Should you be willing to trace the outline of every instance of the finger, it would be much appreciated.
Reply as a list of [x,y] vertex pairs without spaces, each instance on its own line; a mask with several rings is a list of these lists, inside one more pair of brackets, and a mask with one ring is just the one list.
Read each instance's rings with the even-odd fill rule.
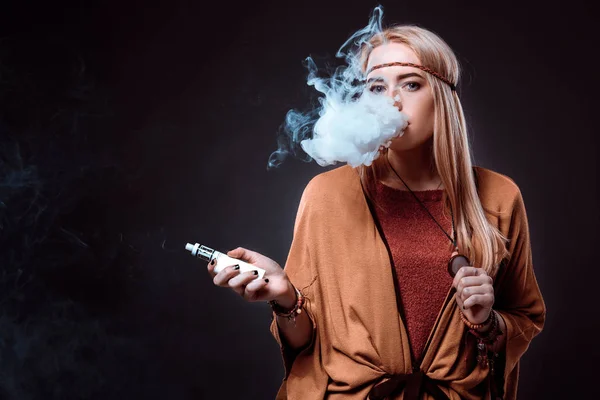
[[246,285],[243,295],[244,299],[251,301],[255,301],[259,300],[260,292],[268,286],[268,279],[254,279]]
[[228,283],[231,279],[240,274],[238,264],[233,266],[229,266],[225,268],[215,275],[213,279],[213,283],[217,286],[224,287],[228,287],[229,285]]
[[251,271],[249,272],[242,273],[236,276],[229,280],[228,285],[230,287],[240,294],[242,294],[245,287],[252,281],[256,279],[258,275],[258,271]]
[[462,278],[459,282],[456,289],[458,293],[461,293],[465,288],[475,286],[481,286],[486,285],[491,286],[492,282],[492,278],[487,275],[480,275],[478,276],[470,276]]
[[216,259],[213,258],[208,264],[207,267],[209,274],[213,276],[213,279],[215,274],[216,276],[216,273],[214,271],[215,268],[217,263],[216,264]]
[[463,310],[464,309],[463,302],[462,298],[456,292],[455,296],[455,300],[457,305],[459,309]]
[[246,249],[242,247],[238,247],[238,248],[232,250],[227,253],[228,256],[234,258],[239,259],[246,262],[251,263],[258,261],[259,255],[259,253]]
[[454,278],[453,283],[453,287],[458,288],[458,285],[461,279],[468,276],[478,276],[484,274],[486,274],[484,270],[481,268],[477,268],[470,266],[463,266],[465,267],[461,267]]
[[460,294],[461,299],[464,303],[470,297],[474,295],[478,295],[493,294],[493,287],[490,286],[492,285],[477,285],[479,286],[475,286],[465,287]]
[[485,308],[488,307],[492,308],[494,301],[494,296],[491,294],[476,294],[471,296],[463,302],[463,308],[467,309],[477,305],[481,306]]

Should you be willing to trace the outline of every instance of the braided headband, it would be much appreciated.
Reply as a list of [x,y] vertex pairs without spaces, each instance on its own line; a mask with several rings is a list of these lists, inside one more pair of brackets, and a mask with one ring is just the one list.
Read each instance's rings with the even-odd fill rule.
[[404,62],[393,62],[391,63],[387,63],[374,66],[367,71],[367,75],[373,71],[381,68],[393,66],[405,66],[414,67],[422,70],[434,76],[444,82],[450,86],[451,90],[456,91],[456,86],[452,82],[435,71],[427,67],[420,65],[412,63]]

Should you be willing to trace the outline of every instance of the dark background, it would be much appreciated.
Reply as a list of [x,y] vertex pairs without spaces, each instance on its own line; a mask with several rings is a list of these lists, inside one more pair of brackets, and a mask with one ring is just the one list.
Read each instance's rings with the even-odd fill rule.
[[[186,242],[199,242],[223,251],[241,245],[261,252],[284,264],[289,247],[296,210],[304,185],[323,168],[289,158],[278,170],[266,171],[268,155],[276,149],[276,133],[288,109],[304,109],[316,97],[306,85],[302,59],[311,54],[323,66],[350,34],[366,25],[375,1],[269,1],[240,3],[147,0],[143,1],[2,1],[0,13],[0,399],[273,399],[284,374],[278,347],[268,331],[271,316],[267,304],[246,303],[229,291],[214,287],[202,263],[182,251]],[[592,119],[597,108],[597,36],[590,6],[575,1],[552,4],[542,1],[496,2],[384,1],[384,22],[414,23],[439,33],[455,50],[465,70],[459,90],[468,119],[476,163],[512,177],[521,188],[529,216],[536,274],[548,309],[546,326],[522,359],[519,399],[572,398],[592,393],[585,387],[597,364],[597,246],[598,238],[596,132]]]

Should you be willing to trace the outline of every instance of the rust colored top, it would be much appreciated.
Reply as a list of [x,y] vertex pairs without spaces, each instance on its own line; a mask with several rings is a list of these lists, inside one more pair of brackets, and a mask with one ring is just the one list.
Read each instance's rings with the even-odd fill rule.
[[[409,191],[394,189],[379,183],[374,193],[375,209],[378,219],[391,252],[398,285],[404,321],[406,325],[413,359],[420,360],[427,340],[453,281],[447,270],[447,264],[452,252],[452,243],[423,207]],[[451,217],[444,211],[443,190],[432,190],[430,191],[413,191],[418,198],[442,227],[448,235],[452,235]]]

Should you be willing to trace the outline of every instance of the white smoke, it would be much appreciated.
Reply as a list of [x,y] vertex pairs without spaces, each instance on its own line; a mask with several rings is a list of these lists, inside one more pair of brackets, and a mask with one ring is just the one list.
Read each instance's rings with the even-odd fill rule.
[[380,146],[389,147],[393,138],[402,135],[402,131],[407,125],[406,117],[393,104],[393,100],[386,96],[376,95],[366,91],[358,100],[346,102],[328,98],[325,102],[321,116],[317,121],[314,127],[313,138],[301,141],[302,148],[321,166],[333,165],[337,162],[345,162],[354,167],[362,164],[368,166],[379,156]]
[[383,8],[379,6],[373,10],[368,25],[354,33],[338,50],[336,57],[344,59],[346,65],[338,67],[329,79],[317,77],[318,69],[311,57],[306,58],[307,67],[309,71],[307,83],[325,96],[318,99],[321,106],[306,113],[290,110],[283,127],[285,135],[279,142],[279,149],[272,154],[269,161],[269,167],[278,166],[288,154],[298,155],[297,148],[299,144],[304,152],[322,166],[344,162],[354,167],[361,165],[369,166],[379,155],[380,147],[389,147],[391,140],[403,134],[408,122],[405,114],[401,113],[394,105],[394,101],[386,96],[373,94],[366,89],[366,84],[359,57],[359,50],[365,46],[370,46],[368,42],[374,35],[382,32]]

